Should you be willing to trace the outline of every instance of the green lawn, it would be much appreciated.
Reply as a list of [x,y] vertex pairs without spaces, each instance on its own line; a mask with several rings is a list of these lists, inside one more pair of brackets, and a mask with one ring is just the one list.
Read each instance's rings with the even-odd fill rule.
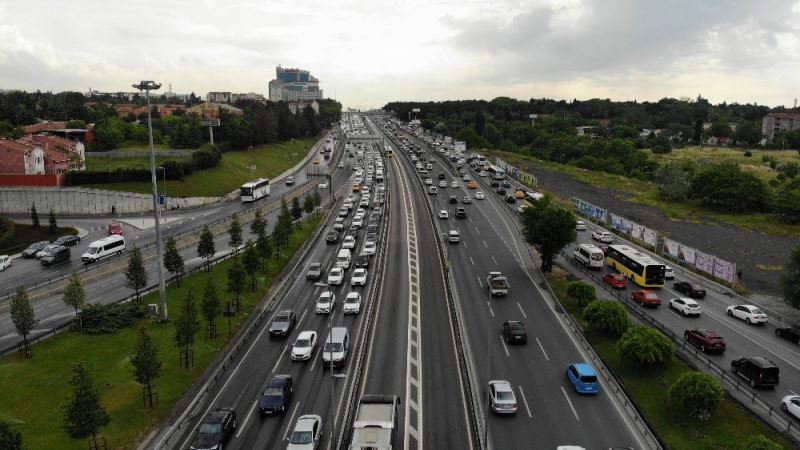
[[781,162],[800,162],[800,153],[794,150],[762,150],[750,149],[751,157],[744,157],[745,150],[723,147],[708,147],[691,146],[685,148],[673,149],[672,153],[662,154],[654,154],[649,150],[644,150],[648,154],[661,162],[668,161],[682,162],[688,161],[718,163],[726,161],[732,161],[738,163],[742,170],[751,172],[767,182],[776,176],[778,172],[770,168],[768,163],[762,161],[763,156],[773,157]]
[[[150,160],[148,154],[143,154],[142,157],[117,158],[107,157],[98,157],[88,156],[86,162],[87,170],[92,171],[108,171],[120,168],[135,168],[150,169]],[[163,162],[168,160],[185,161],[189,161],[189,158],[156,156],[156,167],[160,166]],[[157,170],[157,174],[161,175],[161,171]]]
[[[147,435],[152,427],[167,417],[178,401],[196,380],[227,341],[227,318],[220,316],[216,321],[220,337],[213,341],[205,339],[204,329],[198,335],[194,351],[195,365],[191,371],[179,368],[179,353],[173,342],[174,325],[162,325],[150,320],[145,320],[111,335],[90,336],[74,332],[65,333],[33,346],[33,359],[23,359],[16,354],[0,359],[0,383],[4,387],[0,402],[0,419],[12,424],[22,432],[26,447],[32,449],[86,449],[87,441],[70,439],[61,428],[62,420],[61,408],[70,395],[69,379],[72,364],[79,362],[87,363],[111,420],[108,426],[101,429],[100,434],[108,439],[110,448],[136,448],[137,442]],[[156,342],[163,365],[161,377],[156,381],[160,391],[160,404],[152,411],[142,406],[141,387],[132,377],[130,358],[139,326],[144,326]],[[246,319],[247,314],[261,299],[274,279],[290,258],[308,238],[318,224],[317,220],[310,222],[293,234],[290,246],[284,253],[284,258],[273,258],[265,275],[260,279],[257,293],[245,293],[242,301],[243,311],[231,319],[234,333]],[[207,278],[213,277],[221,299],[231,298],[230,294],[225,293],[227,269],[232,262],[228,260],[215,266],[211,274],[199,273],[186,278],[180,287],[169,287],[167,291],[170,315],[174,318],[178,311],[179,304],[190,288],[199,304]],[[145,296],[142,303],[158,303],[157,293]]]
[[[190,197],[197,196],[223,196],[235,190],[247,181],[261,177],[273,178],[293,166],[304,157],[307,151],[319,138],[318,136],[281,143],[259,146],[248,150],[225,152],[219,166],[214,168],[195,172],[179,181],[167,180],[167,195],[172,196]],[[149,181],[84,185],[89,188],[134,192],[148,194],[152,192],[152,186]],[[248,167],[255,165],[256,169],[251,172]]]
[[[50,233],[48,225],[48,214],[45,212],[43,216],[40,212],[40,227],[36,228],[28,224],[15,223],[15,231],[13,235],[0,242],[0,254],[13,254],[18,253],[28,247],[32,243],[45,240],[52,241],[63,235],[77,235],[78,231],[74,228],[70,227],[59,227],[55,233]],[[0,218],[3,221],[10,221],[6,218]]]
[[[587,331],[585,335],[598,354],[615,376],[625,387],[631,400],[636,404],[641,414],[649,423],[653,431],[669,449],[700,450],[741,449],[743,443],[751,436],[761,434],[789,449],[794,447],[785,439],[768,425],[753,415],[735,400],[726,394],[719,408],[708,422],[702,423],[685,418],[680,411],[671,407],[667,392],[670,386],[683,374],[693,369],[676,356],[664,369],[643,370],[620,361],[615,350],[615,340],[606,336]],[[547,278],[563,307],[586,330],[586,322],[582,319],[581,310],[575,301],[566,296],[567,281],[562,273],[555,273]]]

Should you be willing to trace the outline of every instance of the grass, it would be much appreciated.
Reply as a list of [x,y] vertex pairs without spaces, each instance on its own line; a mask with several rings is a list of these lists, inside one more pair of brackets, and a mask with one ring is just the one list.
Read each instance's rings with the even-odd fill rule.
[[[753,435],[763,435],[786,448],[793,448],[792,444],[760,419],[751,413],[726,393],[721,405],[708,422],[700,422],[686,418],[679,409],[671,407],[668,392],[669,387],[683,374],[694,370],[676,356],[665,368],[646,370],[626,364],[619,359],[615,350],[616,339],[588,331],[585,336],[606,365],[625,388],[629,396],[656,435],[662,440],[666,448],[688,450],[740,449],[745,441]],[[555,271],[548,279],[562,306],[585,331],[587,324],[582,318],[581,310],[577,303],[566,295],[568,280],[565,271]]]
[[699,201],[693,200],[682,202],[674,202],[662,199],[658,194],[654,183],[634,179],[598,171],[594,171],[537,159],[529,156],[507,152],[490,150],[485,152],[489,156],[497,156],[522,169],[533,167],[545,171],[564,174],[589,185],[619,192],[625,200],[650,206],[659,210],[672,220],[699,223],[725,223],[744,229],[774,235],[800,236],[800,227],[786,223],[767,213],[748,213],[738,214],[717,212],[705,208]]
[[707,147],[692,146],[683,148],[675,149],[670,153],[664,154],[654,154],[649,150],[645,150],[646,154],[661,162],[671,161],[680,162],[688,161],[718,163],[726,161],[732,161],[738,163],[742,170],[753,173],[766,182],[772,179],[777,175],[777,171],[770,168],[768,163],[762,161],[763,156],[773,157],[782,163],[789,162],[800,162],[800,153],[794,150],[766,150],[748,149],[752,153],[751,157],[744,157],[745,150],[723,147]]
[[[33,225],[27,224],[15,223],[15,232],[12,237],[3,240],[0,244],[0,254],[14,254],[20,252],[26,248],[32,243],[45,240],[52,241],[63,235],[77,235],[78,231],[74,228],[70,227],[59,227],[55,233],[49,233],[48,221],[48,217],[46,213],[44,215],[40,214],[40,220],[41,224],[39,228],[34,228]],[[9,220],[0,216],[0,220]]]
[[[281,143],[258,146],[248,150],[225,152],[219,166],[214,168],[195,172],[179,181],[167,180],[167,195],[172,196],[186,197],[205,196],[223,196],[235,190],[247,181],[258,178],[273,178],[291,167],[304,157],[307,151],[319,138],[318,136]],[[134,192],[146,194],[152,193],[152,185],[148,182],[126,182],[85,185],[84,187],[120,191]],[[256,169],[251,172],[248,167],[255,165]]]
[[[117,158],[107,157],[100,157],[88,156],[86,160],[87,170],[92,171],[109,171],[121,168],[150,169],[150,156],[144,153],[142,157]],[[183,161],[188,161],[190,158],[156,156],[156,167],[160,166],[163,162],[168,160]],[[162,173],[158,171],[159,176]]]
[[[173,342],[174,325],[160,325],[152,320],[142,320],[130,327],[109,335],[92,336],[70,331],[33,346],[33,359],[24,359],[15,354],[0,359],[0,383],[4,387],[0,402],[0,420],[10,423],[22,433],[26,447],[33,449],[86,449],[86,440],[73,440],[63,431],[61,408],[72,393],[68,383],[73,363],[86,362],[111,420],[99,433],[108,439],[110,448],[134,448],[156,424],[163,421],[228,340],[227,317],[218,316],[216,321],[219,338],[213,341],[205,339],[206,322],[201,320],[205,328],[198,334],[194,350],[194,367],[190,370],[179,368],[178,351]],[[158,354],[163,363],[161,376],[156,381],[160,394],[160,404],[152,410],[143,407],[141,386],[133,379],[130,357],[139,329],[143,325],[158,345]],[[267,272],[259,280],[257,293],[246,292],[242,297],[243,312],[232,318],[233,333],[240,327],[278,274],[317,226],[320,220],[312,220],[293,234],[289,248],[284,250],[282,258],[271,258]],[[211,273],[197,273],[185,278],[181,287],[170,287],[167,291],[169,310],[174,318],[188,290],[192,291],[199,305],[207,278],[213,277],[218,293],[223,301],[231,296],[225,292],[228,269],[231,259],[214,266]],[[156,293],[143,297],[143,303],[158,303]]]

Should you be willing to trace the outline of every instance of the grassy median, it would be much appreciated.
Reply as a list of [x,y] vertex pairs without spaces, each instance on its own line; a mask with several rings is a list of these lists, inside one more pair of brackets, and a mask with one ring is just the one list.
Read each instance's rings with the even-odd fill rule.
[[[676,356],[665,368],[647,370],[625,364],[618,357],[615,348],[616,340],[601,334],[584,331],[584,335],[607,366],[625,388],[630,398],[637,406],[640,413],[650,425],[653,431],[669,449],[700,450],[741,449],[744,442],[752,435],[763,435],[786,448],[793,448],[792,444],[760,419],[754,416],[737,401],[726,394],[718,409],[707,423],[686,418],[679,409],[670,407],[668,389],[682,374],[694,370]],[[548,279],[562,306],[583,329],[587,330],[587,325],[582,316],[582,311],[577,302],[566,295],[568,275],[557,267]]]
[[[109,448],[135,448],[154,426],[166,418],[187,390],[198,378],[228,341],[228,317],[218,316],[216,322],[219,337],[215,340],[205,339],[206,322],[200,319],[204,327],[198,335],[194,351],[194,366],[190,371],[179,367],[179,351],[173,341],[175,325],[161,325],[152,320],[142,320],[113,334],[93,336],[75,332],[64,333],[34,346],[32,359],[24,359],[16,354],[0,359],[0,384],[4,387],[0,398],[0,420],[10,423],[22,432],[25,446],[31,449],[86,449],[87,441],[71,439],[63,430],[61,409],[70,395],[69,379],[72,365],[79,362],[86,363],[101,394],[102,401],[111,419],[110,423],[100,430],[100,435],[108,438]],[[159,386],[160,402],[153,410],[143,407],[141,386],[133,379],[130,357],[141,325],[145,327],[158,347],[159,356],[163,363],[161,376],[154,382]],[[288,249],[282,250],[282,257],[270,259],[267,272],[260,277],[257,292],[242,294],[242,312],[230,319],[234,334],[294,254],[309,237],[319,223],[318,219],[309,221],[293,233]],[[226,292],[229,259],[214,266],[210,273],[200,272],[184,278],[181,287],[167,287],[168,308],[173,316],[177,314],[180,303],[191,289],[199,305],[207,279],[213,276],[220,299],[224,302],[232,296]],[[158,303],[158,297],[156,293],[143,297],[143,303]]]
[[[74,228],[70,227],[58,227],[55,233],[49,232],[48,219],[48,211],[43,214],[39,212],[40,226],[37,228],[30,224],[17,223],[5,217],[0,216],[0,254],[13,254],[18,253],[25,249],[32,243],[45,240],[52,241],[63,235],[77,235],[78,231]],[[14,228],[14,232],[6,234],[5,231],[12,227]]]

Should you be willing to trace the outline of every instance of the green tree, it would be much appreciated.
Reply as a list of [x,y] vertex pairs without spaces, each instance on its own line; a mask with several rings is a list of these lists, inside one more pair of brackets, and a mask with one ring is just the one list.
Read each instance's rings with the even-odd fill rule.
[[13,428],[7,422],[0,422],[0,448],[6,450],[24,450],[22,435],[19,431]]
[[256,209],[254,214],[254,218],[250,225],[250,229],[252,234],[258,236],[261,232],[265,230],[267,226],[267,221],[263,217],[260,209]]
[[71,398],[63,408],[63,426],[68,435],[76,439],[91,437],[95,440],[99,429],[108,424],[110,420],[101,402],[98,390],[94,387],[92,378],[85,364],[81,363],[73,366],[73,375],[70,381],[73,389]]
[[27,337],[38,323],[33,309],[30,303],[27,293],[23,287],[18,287],[15,295],[10,304],[10,313],[13,323],[18,334],[23,337],[23,344],[27,355],[30,356],[30,346]]
[[252,242],[248,241],[246,250],[243,256],[243,264],[246,271],[249,276],[250,282],[250,291],[255,293],[257,286],[257,273],[259,266],[259,255]]
[[125,271],[126,281],[126,287],[134,290],[135,292],[137,304],[140,300],[140,290],[147,286],[148,276],[145,268],[141,251],[138,247],[134,247],[130,254],[127,266]]
[[710,130],[711,135],[717,137],[728,137],[732,134],[731,130],[730,125],[727,121],[721,120],[712,123]]
[[566,292],[568,296],[578,301],[579,306],[583,307],[587,305],[591,302],[597,299],[595,287],[582,281],[573,281],[568,284]]
[[[177,319],[175,322],[176,328],[174,338],[177,347],[182,350],[188,352],[195,343],[195,337],[200,327],[197,308],[194,301],[193,295],[190,289],[181,305]],[[188,370],[189,366],[187,363],[186,367]]]
[[622,336],[631,325],[630,317],[622,304],[613,301],[596,301],[589,304],[584,310],[583,315],[591,328],[615,336]]
[[291,205],[291,215],[294,220],[300,219],[302,216],[303,209],[302,208],[298,197],[294,197],[292,200]]
[[67,122],[66,127],[68,129],[86,129],[86,123],[84,120],[74,119]]
[[75,271],[69,276],[67,284],[64,290],[63,299],[64,303],[74,309],[77,317],[78,310],[84,306],[86,302],[86,295],[81,278]]
[[762,211],[766,208],[769,198],[765,183],[755,175],[742,171],[735,162],[724,162],[719,164],[708,165],[697,172],[692,180],[691,197],[700,199],[703,203],[712,208],[726,212],[755,211]]
[[744,445],[743,450],[783,450],[783,447],[779,444],[769,439],[763,435],[753,435],[748,438]]
[[56,216],[54,210],[51,208],[49,212],[49,220],[48,231],[52,234],[54,234],[58,232],[58,228]]
[[642,367],[651,367],[661,365],[671,360],[673,353],[673,346],[671,341],[658,330],[645,326],[633,326],[628,329],[617,343],[616,350],[621,360]]
[[536,247],[542,257],[541,270],[545,272],[551,272],[554,256],[569,243],[575,240],[576,236],[575,228],[576,224],[575,217],[571,212],[553,205],[548,196],[536,203],[533,207],[525,208],[521,216],[521,220],[523,227],[523,235],[527,243]]
[[738,124],[734,136],[737,142],[741,145],[745,145],[754,146],[760,143],[762,138],[760,121],[758,122],[747,121]]
[[35,204],[32,204],[31,211],[31,217],[32,225],[35,229],[40,227],[40,222],[37,210],[36,209]]
[[204,258],[207,271],[210,271],[211,266],[210,261],[216,253],[215,248],[214,237],[207,224],[202,228],[197,251],[199,257]]
[[267,234],[266,230],[262,230],[258,235],[255,245],[257,251],[262,261],[262,272],[266,273],[266,264],[268,260],[272,255],[273,250],[272,247],[272,243]]
[[139,330],[139,336],[131,360],[134,378],[143,386],[146,392],[146,397],[149,407],[153,408],[152,383],[160,374],[162,364],[158,356],[157,348],[152,338],[147,332],[143,326]]
[[784,221],[791,223],[800,223],[800,179],[793,178],[779,187],[776,193],[772,207],[773,211],[782,217]]
[[213,278],[213,277],[208,276],[204,292],[203,301],[201,306],[203,315],[208,323],[208,335],[210,339],[216,339],[216,334],[214,325],[216,317],[221,313],[221,304],[216,289]]
[[243,291],[246,280],[246,272],[244,267],[238,257],[234,257],[233,263],[228,270],[228,278],[227,291],[230,293],[235,295],[235,301],[237,312],[240,308],[240,295]]
[[669,137],[667,137],[664,133],[660,133],[654,137],[651,146],[651,151],[655,154],[664,154],[672,152],[672,143]]
[[319,191],[315,191],[313,194],[313,202],[315,207],[320,206],[322,201],[320,192]]
[[303,209],[307,214],[313,212],[314,208],[314,203],[313,194],[307,194],[304,198],[303,205]]
[[164,267],[172,274],[177,277],[176,278],[178,286],[180,286],[181,277],[184,272],[184,261],[177,248],[177,245],[174,237],[169,237],[165,244],[163,259]]
[[679,164],[673,163],[660,166],[655,172],[654,176],[658,194],[663,198],[673,201],[684,201],[687,197],[690,191],[691,185],[691,178],[688,172],[682,168]]
[[784,264],[784,269],[780,276],[780,284],[784,298],[784,302],[796,308],[800,308],[800,244],[792,248],[788,261]]
[[242,245],[243,240],[242,233],[242,228],[237,215],[234,214],[231,221],[228,232],[230,237],[228,242],[234,253],[238,253],[238,247]]
[[717,409],[723,398],[724,392],[719,382],[715,377],[700,371],[691,371],[680,376],[669,388],[668,392],[670,400],[678,404],[680,408],[693,418],[702,421],[707,421]]

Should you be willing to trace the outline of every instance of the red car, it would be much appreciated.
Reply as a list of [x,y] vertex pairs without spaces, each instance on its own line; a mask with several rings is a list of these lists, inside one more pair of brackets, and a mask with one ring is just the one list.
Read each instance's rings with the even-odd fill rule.
[[122,225],[121,224],[116,222],[111,222],[108,227],[109,235],[122,235],[123,233]]
[[713,352],[718,352],[723,353],[726,349],[726,344],[723,338],[714,330],[702,329],[685,330],[684,336],[687,342],[701,349],[704,353]]
[[625,289],[627,286],[627,279],[625,275],[620,273],[614,274],[607,274],[603,276],[603,281],[607,284],[614,288],[619,289]]
[[632,293],[631,297],[632,301],[638,303],[642,306],[652,306],[657,307],[661,305],[661,300],[655,292],[648,290],[638,290]]

